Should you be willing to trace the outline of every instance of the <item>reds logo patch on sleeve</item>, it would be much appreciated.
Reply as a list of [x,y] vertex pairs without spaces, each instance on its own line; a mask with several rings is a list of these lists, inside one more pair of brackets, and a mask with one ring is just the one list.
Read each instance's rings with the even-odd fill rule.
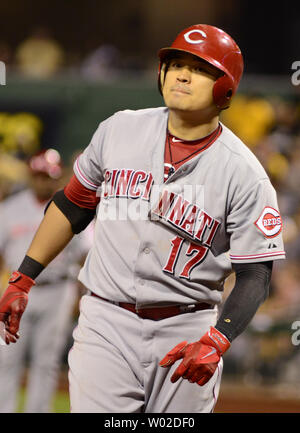
[[276,236],[281,232],[282,228],[282,220],[279,212],[275,209],[267,206],[263,210],[261,214],[258,219],[254,223],[258,229],[262,232],[264,236],[268,238],[272,238]]

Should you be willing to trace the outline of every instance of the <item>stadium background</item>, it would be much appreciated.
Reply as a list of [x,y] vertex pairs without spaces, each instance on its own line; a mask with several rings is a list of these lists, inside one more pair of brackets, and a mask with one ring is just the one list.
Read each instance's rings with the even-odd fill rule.
[[[6,65],[6,85],[0,85],[0,200],[26,186],[25,160],[39,148],[53,147],[60,151],[67,169],[66,178],[70,172],[74,158],[88,143],[99,122],[118,110],[129,108],[135,109],[162,105],[163,101],[157,90],[157,52],[160,47],[167,46],[182,28],[199,22],[219,26],[232,35],[241,47],[245,60],[245,74],[231,109],[223,113],[222,121],[234,130],[254,152],[267,170],[277,191],[285,228],[284,235],[288,260],[275,266],[269,299],[260,309],[246,332],[236,340],[231,349],[225,356],[225,365],[220,397],[216,410],[222,412],[300,412],[299,338],[295,333],[300,325],[300,87],[292,68],[294,62],[300,61],[299,40],[300,17],[298,4],[292,1],[285,3],[229,0],[225,2],[196,0],[158,0],[66,1],[11,0],[1,3],[0,60]],[[67,367],[65,357],[61,373],[60,389],[55,400],[55,411],[68,411],[66,371]],[[225,299],[235,281],[229,279],[226,286]],[[5,286],[7,276],[3,273],[1,286]],[[20,411],[24,394],[20,393]],[[78,314],[74,310],[74,324]]]

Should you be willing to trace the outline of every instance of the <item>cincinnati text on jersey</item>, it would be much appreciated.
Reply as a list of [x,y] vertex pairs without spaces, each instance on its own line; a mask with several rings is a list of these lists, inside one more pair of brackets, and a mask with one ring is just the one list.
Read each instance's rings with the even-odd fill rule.
[[210,248],[213,240],[221,222],[211,216],[197,205],[183,198],[182,195],[171,192],[168,189],[161,192],[160,197],[156,206],[151,212],[151,214],[166,221],[177,229],[186,237],[186,236],[194,241],[198,242],[207,247]]
[[[196,204],[186,199],[180,194],[165,189],[158,194],[158,204],[151,208],[151,216],[155,219],[162,219],[169,224],[181,232],[183,236],[200,243],[210,248],[213,240],[220,224],[220,222],[211,216]],[[149,201],[154,182],[152,173],[141,170],[115,168],[106,170],[104,176],[103,198],[122,198],[135,199],[139,198],[144,200]]]
[[148,173],[142,170],[124,169],[113,169],[111,170],[106,170],[104,176],[104,186],[103,197],[106,198],[114,197],[121,198],[130,198],[135,199],[140,198],[149,201],[151,188],[153,184],[153,178],[152,173]]

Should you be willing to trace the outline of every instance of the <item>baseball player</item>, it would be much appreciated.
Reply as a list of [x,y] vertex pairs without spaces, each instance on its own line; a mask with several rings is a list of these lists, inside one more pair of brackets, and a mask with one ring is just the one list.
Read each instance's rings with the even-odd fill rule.
[[[129,110],[121,111],[101,122],[90,143],[74,164],[74,175],[64,189],[55,195],[20,267],[12,274],[9,285],[0,302],[1,316],[6,325],[6,338],[9,343],[15,341],[20,319],[36,277],[68,243],[75,233],[81,232],[97,212],[94,241],[78,278],[89,290],[81,299],[79,323],[73,333],[74,343],[69,355],[69,375],[71,412],[181,412],[213,412],[218,397],[223,363],[222,356],[230,347],[233,341],[245,328],[268,293],[273,260],[285,258],[281,233],[282,225],[275,192],[266,173],[254,155],[219,119],[222,110],[228,108],[237,89],[243,70],[243,61],[240,49],[230,36],[216,27],[199,24],[183,30],[170,47],[160,49],[158,84],[166,106],[135,111]],[[236,283],[222,310],[218,312],[225,280],[233,271],[236,276]]]
[[[62,354],[69,336],[73,320],[73,306],[77,298],[76,281],[73,275],[79,270],[77,263],[86,252],[86,248],[83,239],[74,239],[71,245],[63,251],[36,280],[36,285],[31,292],[31,301],[23,317],[20,332],[21,337],[18,344],[7,347],[0,346],[0,412],[14,412],[17,407],[17,396],[24,369],[29,363],[27,381],[26,412],[50,412],[52,399],[56,386]],[[53,149],[48,149],[33,156],[29,161],[30,187],[12,195],[0,204],[0,254],[6,267],[11,270],[15,269],[19,264],[43,217],[45,206],[53,194],[59,187],[63,172],[59,153]]]

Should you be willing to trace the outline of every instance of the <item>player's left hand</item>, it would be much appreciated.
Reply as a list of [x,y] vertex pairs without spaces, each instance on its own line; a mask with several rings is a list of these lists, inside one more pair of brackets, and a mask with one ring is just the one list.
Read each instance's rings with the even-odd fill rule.
[[15,343],[19,337],[18,332],[21,318],[24,312],[28,302],[28,294],[32,286],[35,285],[35,281],[26,275],[14,270],[10,278],[8,287],[3,294],[0,300],[0,319],[5,325],[6,334],[5,337],[6,344]]
[[169,367],[175,363],[178,359],[183,359],[181,363],[177,368],[171,377],[171,382],[174,383],[181,377],[188,380],[192,383],[196,383],[201,386],[205,385],[213,375],[218,365],[220,358],[230,346],[229,340],[219,331],[215,327],[210,327],[210,329],[199,341],[189,344],[185,341],[180,343],[176,346],[160,361],[159,365],[163,367]]

